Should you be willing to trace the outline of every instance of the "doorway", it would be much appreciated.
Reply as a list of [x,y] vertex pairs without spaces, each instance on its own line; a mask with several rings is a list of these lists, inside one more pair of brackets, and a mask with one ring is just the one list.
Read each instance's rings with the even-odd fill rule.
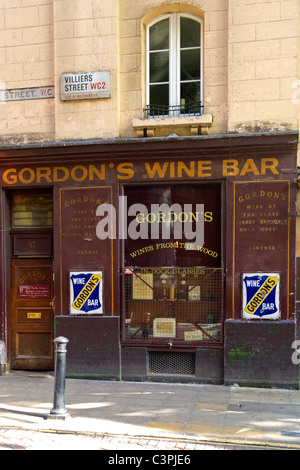
[[53,370],[53,315],[52,300],[53,296],[52,275],[52,260],[40,259],[13,259],[12,264],[11,303],[12,358],[12,369],[40,370]]
[[27,191],[16,192],[12,194],[12,219],[11,242],[12,251],[10,263],[11,267],[10,285],[11,343],[11,368],[26,370],[54,370],[54,360],[53,341],[54,337],[53,284],[52,235],[52,218],[53,210],[52,193],[48,191]]

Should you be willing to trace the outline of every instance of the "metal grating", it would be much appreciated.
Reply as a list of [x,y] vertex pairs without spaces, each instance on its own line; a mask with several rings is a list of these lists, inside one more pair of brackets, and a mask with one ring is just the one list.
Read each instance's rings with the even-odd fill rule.
[[203,342],[221,342],[223,307],[223,270],[219,268],[132,268],[125,268],[124,278],[124,307],[125,321],[124,338],[132,340],[167,343],[171,341],[189,344]]
[[195,355],[194,353],[154,352],[149,352],[149,374],[174,374],[191,375],[195,375]]

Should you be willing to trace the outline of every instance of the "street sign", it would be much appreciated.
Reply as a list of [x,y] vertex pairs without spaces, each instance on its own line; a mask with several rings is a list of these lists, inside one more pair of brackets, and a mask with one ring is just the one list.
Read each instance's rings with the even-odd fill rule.
[[65,101],[70,100],[95,99],[104,98],[108,98],[111,96],[110,75],[110,71],[99,71],[97,72],[75,73],[66,73],[61,75],[61,100]]
[[53,99],[55,96],[55,91],[53,86],[47,86],[45,87],[26,88],[18,89],[0,90],[0,102],[4,103],[10,101],[21,101],[30,100]]

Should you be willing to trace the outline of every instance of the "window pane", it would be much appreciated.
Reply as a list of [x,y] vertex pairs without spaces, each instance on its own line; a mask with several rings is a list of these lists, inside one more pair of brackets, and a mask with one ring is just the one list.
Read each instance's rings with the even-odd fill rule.
[[200,82],[191,82],[189,83],[182,83],[181,86],[181,103],[185,103],[185,105],[188,105],[188,103],[195,102],[200,102],[201,98],[200,93]]
[[191,80],[200,79],[200,49],[193,49],[191,50],[185,50],[181,51],[181,80]]
[[[168,83],[163,85],[151,85],[150,88],[150,105],[157,105],[164,106],[168,107],[169,103],[169,87]],[[168,114],[168,111],[164,112],[164,110],[160,110],[160,112],[154,114],[159,114],[161,115]]]
[[189,18],[181,17],[180,22],[180,30],[181,34],[180,45],[181,48],[194,47],[200,46],[200,36],[201,38],[200,31],[200,23]]
[[169,49],[169,21],[170,20],[166,19],[157,23],[150,28],[150,32],[149,34],[150,38],[149,43],[150,41],[150,50],[156,50]]
[[[128,225],[134,220],[141,225],[136,230],[148,235],[148,239],[133,239],[129,237],[125,243],[125,266],[138,266],[142,267],[153,266],[180,266],[184,267],[193,266],[220,267],[221,255],[221,186],[216,184],[189,184],[188,191],[186,184],[173,185],[141,186],[126,188],[125,193],[127,197],[128,207],[138,202],[146,207],[145,213],[140,215],[137,220],[136,215],[128,217]],[[180,205],[183,212],[189,212],[189,219],[192,223],[194,233],[197,228],[196,223],[198,215],[194,217],[190,214],[197,214],[196,204],[204,204],[205,217],[204,222],[204,233],[205,247],[219,254],[215,258],[200,250],[190,250],[183,244],[189,241],[185,238],[184,225],[181,234],[176,233],[174,221],[176,217],[172,208],[174,204]],[[190,177],[197,177],[197,165],[192,165],[187,162],[181,166],[184,175],[190,174]],[[155,224],[158,231],[158,238],[151,237],[151,230],[154,230]],[[141,250],[147,246],[152,246],[152,250]],[[159,211],[155,205],[163,205]],[[186,216],[180,215],[187,220]],[[159,213],[163,214],[160,218]]]
[[150,54],[150,83],[154,83],[167,82],[169,81],[169,56],[168,52],[155,52]]
[[13,227],[52,227],[53,206],[51,194],[27,195],[21,194],[13,196]]

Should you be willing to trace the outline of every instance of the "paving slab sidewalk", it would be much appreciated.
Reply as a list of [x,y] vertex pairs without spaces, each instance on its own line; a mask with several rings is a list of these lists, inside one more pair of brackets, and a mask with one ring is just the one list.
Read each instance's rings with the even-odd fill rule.
[[115,436],[131,438],[138,437],[162,439],[166,438],[204,443],[209,442],[270,447],[275,444],[282,449],[300,449],[300,391],[292,390],[245,388],[234,386],[160,383],[154,382],[123,382],[70,379],[66,380],[65,401],[69,416],[64,420],[48,420],[48,415],[53,406],[54,387],[55,383],[53,374],[29,372],[17,372],[0,377],[0,429],[21,429],[34,431],[91,434],[104,437]]

